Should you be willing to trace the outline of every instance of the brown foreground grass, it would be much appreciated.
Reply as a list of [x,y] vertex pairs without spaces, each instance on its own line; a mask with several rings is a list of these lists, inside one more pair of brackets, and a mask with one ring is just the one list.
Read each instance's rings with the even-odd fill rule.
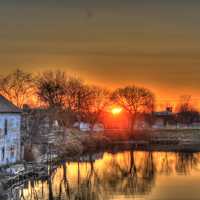
[[62,142],[57,145],[57,147],[59,154],[65,157],[70,157],[79,156],[86,152],[95,151],[99,151],[99,150],[107,148],[111,143],[111,141],[109,137],[107,137],[102,133],[84,133],[78,130],[74,129],[70,129],[69,131],[68,129]]

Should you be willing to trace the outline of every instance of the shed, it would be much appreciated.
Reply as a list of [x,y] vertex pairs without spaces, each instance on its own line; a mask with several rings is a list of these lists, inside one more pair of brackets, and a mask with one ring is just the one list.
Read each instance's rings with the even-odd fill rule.
[[21,159],[21,110],[7,99],[4,96],[0,95],[0,165],[15,163]]

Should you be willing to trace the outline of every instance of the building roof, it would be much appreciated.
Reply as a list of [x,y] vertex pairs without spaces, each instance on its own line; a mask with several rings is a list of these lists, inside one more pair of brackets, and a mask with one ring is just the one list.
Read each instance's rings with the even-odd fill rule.
[[1,94],[0,97],[0,113],[21,113],[21,110],[11,102],[3,96]]
[[154,112],[155,115],[162,116],[166,116],[173,115],[173,113],[168,111],[163,111],[159,112]]

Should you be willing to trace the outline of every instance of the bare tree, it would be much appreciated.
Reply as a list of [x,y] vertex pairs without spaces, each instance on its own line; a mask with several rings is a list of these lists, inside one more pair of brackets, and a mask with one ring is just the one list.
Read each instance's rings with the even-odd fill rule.
[[180,97],[180,101],[177,107],[178,107],[177,110],[178,114],[177,115],[177,121],[180,123],[184,123],[189,125],[190,124],[196,120],[198,121],[199,119],[199,114],[197,110],[197,108],[196,110],[192,103],[192,97],[189,95],[185,95]]
[[[46,71],[39,76],[37,80],[37,93],[42,102],[46,104],[48,108],[53,108],[54,116],[57,116],[57,118],[63,118],[67,125],[71,124],[77,118],[81,118],[77,116],[82,116],[89,104],[89,100],[91,100],[91,95],[94,91],[91,91],[90,87],[86,85],[78,78],[69,76],[65,72],[59,71]],[[69,120],[69,122],[66,121]]]
[[49,107],[59,108],[66,109],[73,111],[77,111],[80,103],[79,103],[82,93],[83,93],[84,86],[83,82],[79,79],[74,77],[69,76],[69,75],[62,71],[56,70],[58,71],[46,71],[39,75],[38,79],[37,80],[37,93],[42,102],[43,102]]
[[97,122],[100,120],[100,115],[101,117],[102,112],[105,108],[110,102],[110,92],[107,90],[103,88],[95,86],[90,86],[92,87],[88,87],[88,94],[85,99],[84,102],[83,112],[87,121],[91,123],[92,126]]
[[131,129],[132,132],[134,128],[134,123],[137,115],[140,113],[152,112],[154,109],[154,104],[155,100],[154,95],[151,91],[145,88],[134,86],[126,86],[128,87],[120,88],[118,89],[113,92],[112,96],[112,100],[116,103],[123,107],[128,113],[130,117]]
[[36,82],[37,88],[37,94],[41,101],[45,103],[48,107],[59,108],[63,108],[65,104],[65,89],[67,82],[68,77],[67,76],[65,72],[57,71],[46,71],[39,75]]
[[79,78],[70,77],[67,84],[66,85],[65,89],[66,103],[66,107],[73,112],[78,113],[80,113],[86,105],[86,100],[90,94],[90,91],[88,86],[84,84],[82,80],[78,79]]
[[13,72],[5,76],[2,76],[0,79],[0,93],[3,95],[19,107],[22,108],[24,104],[30,104],[32,101],[34,97],[34,82],[32,74],[28,73],[25,72],[19,69],[18,69]]

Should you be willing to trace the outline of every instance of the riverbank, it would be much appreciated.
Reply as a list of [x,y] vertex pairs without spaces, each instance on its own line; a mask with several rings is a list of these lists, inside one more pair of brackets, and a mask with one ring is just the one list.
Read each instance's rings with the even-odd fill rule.
[[106,133],[106,136],[111,139],[112,143],[114,143],[117,145],[122,144],[126,145],[127,144],[131,145],[134,149],[139,150],[165,151],[186,151],[195,152],[200,151],[200,130],[198,129],[164,129],[162,130],[138,130],[131,134],[129,132],[123,133]]
[[[67,158],[77,158],[84,154],[96,152],[109,151],[121,149],[145,150],[152,151],[186,151],[195,152],[200,151],[200,130],[177,130],[179,129],[171,130],[138,130],[133,133],[120,131],[99,133],[88,133],[82,132],[76,129],[67,129],[63,134],[56,137],[57,139],[54,143],[46,144],[33,144],[31,148],[33,155],[28,157],[29,158],[32,157],[32,161],[36,160],[38,162],[46,162],[50,159],[51,160],[64,160]],[[26,154],[25,160],[29,161]]]
[[92,134],[88,133],[83,133],[79,131],[75,130],[70,130],[67,135],[66,142],[58,146],[59,152],[62,158],[74,156],[78,156],[89,153],[96,152],[117,150],[122,149],[126,150],[126,149],[154,151],[181,151],[196,152],[200,151],[200,130],[196,130],[140,130],[136,131],[132,134],[128,132],[96,133]]
[[[39,178],[43,177],[47,180],[50,173],[51,175],[51,169],[49,172],[49,166],[58,166],[62,163],[68,161],[75,162],[93,162],[97,159],[101,158],[104,152],[114,153],[118,152],[129,151],[133,152],[136,151],[145,151],[152,152],[156,151],[167,152],[200,152],[200,130],[172,130],[160,130],[154,131],[150,130],[136,131],[132,134],[127,132],[103,133],[84,133],[79,131],[75,129],[68,129],[66,133],[59,137],[57,143],[48,144],[47,151],[39,156],[37,158],[32,164],[27,167],[21,172],[15,175],[6,176],[5,173],[2,173],[2,187],[8,186],[9,187],[16,184],[19,184],[19,180],[23,182],[24,180],[32,178],[30,177]],[[40,144],[39,148],[44,149]]]

